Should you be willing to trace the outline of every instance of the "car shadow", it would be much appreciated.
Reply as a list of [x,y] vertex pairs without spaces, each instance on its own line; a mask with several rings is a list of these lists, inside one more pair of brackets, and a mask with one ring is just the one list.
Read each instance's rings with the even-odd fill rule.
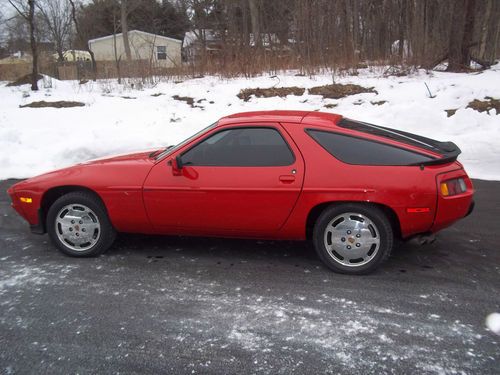
[[[251,240],[220,238],[171,236],[120,234],[112,248],[107,252],[105,256],[143,256],[153,262],[169,261],[174,262],[180,257],[187,257],[202,263],[224,262],[231,265],[249,262],[258,265],[273,265],[292,266],[302,268],[310,268],[327,269],[319,259],[310,241],[285,241]],[[417,271],[431,271],[441,264],[440,260],[446,259],[447,255],[440,246],[438,242],[422,246],[401,242],[396,245],[388,261],[381,267],[380,271],[394,273],[411,273]]]
[[295,257],[301,259],[316,260],[316,255],[311,243],[304,241],[281,241],[222,238],[147,235],[125,234],[120,234],[112,248],[106,253],[116,255],[126,253],[140,253],[156,255],[159,253],[163,253],[167,254],[181,251],[185,254],[190,256],[227,257],[235,257],[245,259],[254,259],[277,258]]

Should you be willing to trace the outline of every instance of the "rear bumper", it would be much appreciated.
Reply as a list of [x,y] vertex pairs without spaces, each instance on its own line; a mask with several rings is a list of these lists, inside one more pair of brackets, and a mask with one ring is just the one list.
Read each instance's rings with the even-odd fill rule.
[[476,201],[472,200],[469,207],[467,214],[464,216],[466,217],[470,215],[473,211],[475,207],[475,202]]
[[[474,189],[471,181],[463,169],[442,173],[437,175],[436,180],[438,193],[436,211],[433,224],[430,230],[433,234],[434,233],[448,227],[457,221],[471,214],[474,208],[474,200],[473,202]],[[462,178],[466,185],[466,191],[460,194],[449,196],[443,196],[440,192],[440,182],[457,178]]]
[[446,199],[439,199],[437,213],[433,224],[431,228],[431,232],[434,233],[448,227],[457,221],[464,218],[472,213],[474,208],[474,202],[472,198],[472,193],[464,196],[459,196]]

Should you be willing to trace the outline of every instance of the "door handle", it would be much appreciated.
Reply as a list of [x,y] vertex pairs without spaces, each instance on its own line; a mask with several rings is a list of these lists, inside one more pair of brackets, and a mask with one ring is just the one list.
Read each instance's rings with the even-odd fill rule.
[[280,181],[284,183],[291,183],[295,181],[295,176],[291,175],[281,175],[279,178]]

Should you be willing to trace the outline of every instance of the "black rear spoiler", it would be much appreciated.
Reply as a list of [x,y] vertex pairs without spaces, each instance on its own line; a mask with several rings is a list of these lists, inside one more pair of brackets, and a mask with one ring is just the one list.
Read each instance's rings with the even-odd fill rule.
[[453,142],[443,142],[421,136],[414,134],[392,129],[384,128],[386,129],[417,141],[423,143],[421,144],[426,146],[422,148],[441,154],[442,156],[441,158],[433,159],[428,161],[420,162],[414,165],[436,165],[450,163],[456,161],[461,152],[460,148]]
[[[444,154],[442,158],[434,159],[417,163],[414,165],[426,166],[433,165],[437,165],[451,163],[457,160],[458,155],[462,152],[461,151],[457,146],[456,149],[452,152],[448,152]],[[454,143],[448,142],[445,143],[450,143],[454,145]]]

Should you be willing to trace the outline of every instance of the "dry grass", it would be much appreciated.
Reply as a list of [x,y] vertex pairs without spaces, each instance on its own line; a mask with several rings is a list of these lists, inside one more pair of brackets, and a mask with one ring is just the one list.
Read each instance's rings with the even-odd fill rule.
[[194,107],[194,98],[185,96],[173,95],[172,97],[174,100],[183,101],[185,102],[192,107]]
[[488,112],[488,114],[491,109],[496,109],[497,114],[500,114],[500,101],[499,99],[495,99],[491,97],[485,97],[485,100],[482,101],[477,99],[474,100],[469,103],[466,108],[471,108],[477,111],[482,112]]
[[290,87],[270,88],[255,88],[245,89],[241,90],[237,96],[247,102],[251,97],[253,95],[260,98],[262,97],[266,98],[279,96],[280,97],[286,97],[287,95],[291,95],[300,96],[304,94],[305,90],[306,89],[295,86]]
[[329,85],[319,86],[309,89],[309,93],[313,95],[321,95],[325,98],[335,99],[339,99],[347,96],[354,95],[362,93],[378,93],[372,88],[368,88],[361,86],[353,84],[333,84]]
[[[32,82],[32,74],[27,74],[29,75],[25,75],[14,81],[7,84],[8,87],[25,85],[26,84],[31,84]],[[37,80],[39,80],[43,79],[43,76],[39,74],[37,76]]]
[[454,115],[458,109],[449,109],[444,111],[447,113],[447,117],[450,117]]
[[59,101],[51,102],[41,101],[37,101],[25,105],[21,105],[18,107],[23,108],[27,108],[25,107],[34,108],[47,108],[45,107],[59,108],[80,107],[85,106],[85,104],[81,102],[69,101]]

